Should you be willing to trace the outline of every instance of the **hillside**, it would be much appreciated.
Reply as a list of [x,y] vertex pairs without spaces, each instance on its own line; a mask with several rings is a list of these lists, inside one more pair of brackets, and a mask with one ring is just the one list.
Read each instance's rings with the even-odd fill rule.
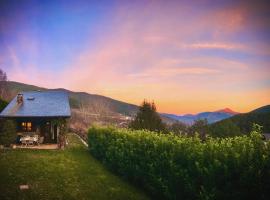
[[[70,97],[70,103],[72,108],[78,108],[81,106],[85,106],[89,107],[98,106],[103,107],[103,109],[105,109],[105,105],[108,112],[117,113],[130,116],[134,115],[137,111],[138,107],[135,105],[130,104],[109,98],[104,96],[82,92],[75,92],[68,90],[60,88],[56,89],[50,89],[53,90],[62,90],[67,91]],[[13,96],[22,91],[39,90],[47,90],[47,88],[44,88],[36,86],[17,82],[9,81],[8,84],[8,88],[12,95]]]
[[254,123],[258,124],[262,126],[263,126],[263,132],[266,133],[270,133],[270,105],[266,105],[266,106],[261,107],[250,112],[243,114],[239,114],[232,117],[228,119],[223,120],[210,125],[210,131],[213,136],[231,136],[235,135],[248,134],[251,130]]
[[[107,97],[101,95],[91,94],[84,92],[76,92],[68,90],[61,88],[48,90],[60,90],[68,92],[71,107],[72,111],[71,123],[71,127],[75,129],[85,130],[92,124],[113,124],[121,127],[125,127],[136,113],[138,109],[138,106],[120,101]],[[32,85],[11,81],[7,81],[7,86],[10,93],[10,97],[9,100],[14,97],[18,93],[23,91],[42,90],[47,90],[47,88],[40,87]],[[166,123],[172,123],[176,121],[166,116],[161,115],[162,120]]]
[[270,113],[270,105],[267,105],[256,109],[252,111],[251,112],[251,113],[256,114]]
[[213,112],[204,112],[193,115],[192,114],[180,115],[166,114],[162,114],[164,115],[171,118],[182,122],[189,125],[193,124],[195,120],[203,119],[207,119],[208,123],[212,124],[221,120],[229,118],[233,116],[238,113],[228,108],[227,108]]

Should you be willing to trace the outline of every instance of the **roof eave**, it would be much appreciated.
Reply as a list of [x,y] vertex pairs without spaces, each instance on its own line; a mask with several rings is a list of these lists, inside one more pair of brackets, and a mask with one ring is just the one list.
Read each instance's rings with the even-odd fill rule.
[[0,115],[0,118],[60,118],[58,117],[65,118],[69,118],[72,116],[70,115],[63,115],[59,116],[61,115],[55,116],[16,116],[4,115]]

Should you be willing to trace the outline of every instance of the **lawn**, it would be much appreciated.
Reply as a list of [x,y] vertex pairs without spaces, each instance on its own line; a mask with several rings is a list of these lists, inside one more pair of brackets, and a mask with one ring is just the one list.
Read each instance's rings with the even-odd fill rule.
[[[67,149],[63,150],[34,150],[26,149],[4,150],[0,150],[0,200],[9,199],[81,199],[149,199],[144,193],[108,171],[96,160],[92,157],[87,149],[76,136],[69,134],[69,145]],[[18,186],[24,184],[30,185],[28,190],[20,190]]]

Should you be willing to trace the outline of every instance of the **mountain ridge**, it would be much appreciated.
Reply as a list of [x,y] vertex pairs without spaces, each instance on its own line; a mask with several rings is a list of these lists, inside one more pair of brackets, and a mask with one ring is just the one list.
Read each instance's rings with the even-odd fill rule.
[[[101,116],[109,116],[107,115],[122,117],[126,116],[130,117],[134,117],[138,110],[139,106],[121,101],[108,97],[96,94],[93,94],[85,92],[77,92],[73,91],[63,88],[57,88],[53,89],[47,89],[50,90],[62,90],[68,92],[70,99],[70,104],[72,109],[78,112],[85,114],[89,114],[94,115],[98,114]],[[193,124],[195,120],[203,119],[207,119],[210,124],[216,123],[216,122],[241,114],[227,107],[225,108],[211,112],[203,112],[195,114],[191,114],[179,115],[167,113],[160,113],[160,115],[165,122],[170,124],[179,121],[189,125]],[[13,97],[18,93],[22,91],[37,90],[46,90],[47,88],[37,86],[18,82],[12,81],[8,81],[7,84],[8,88],[11,92]],[[254,110],[255,113],[259,111]]]
[[260,107],[251,111],[247,113],[242,113],[235,115],[230,118],[219,121],[210,125],[209,129],[211,134],[214,136],[221,137],[229,137],[237,135],[248,134],[249,134],[252,129],[253,125],[254,124],[258,124],[263,127],[262,128],[263,133],[270,133],[270,105],[267,105]]
[[219,112],[231,114],[236,115],[234,114],[239,114],[239,112],[234,111],[231,109],[227,107],[226,108],[219,110],[218,110],[214,112]]
[[203,112],[195,114],[191,114],[179,115],[169,114],[163,113],[164,115],[172,118],[178,121],[182,122],[186,124],[191,125],[197,120],[202,119],[206,119],[210,124],[225,119],[229,118],[239,113],[234,111],[229,108],[225,108],[220,110],[211,112]]

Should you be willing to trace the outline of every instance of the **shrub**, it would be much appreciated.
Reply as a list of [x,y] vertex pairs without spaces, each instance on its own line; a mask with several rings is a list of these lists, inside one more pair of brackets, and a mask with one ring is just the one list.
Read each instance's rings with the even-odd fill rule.
[[1,120],[0,123],[0,144],[7,146],[14,142],[15,142],[16,136],[16,125],[14,121],[12,120]]
[[8,102],[0,98],[0,112],[2,112],[4,108],[8,105]]
[[90,152],[98,159],[102,161],[108,168],[149,191],[154,197],[162,199],[269,199],[270,187],[270,142],[265,143],[261,140],[261,136],[257,131],[253,131],[249,136],[239,136],[231,138],[213,138],[207,137],[203,143],[198,136],[193,137],[181,136],[177,136],[170,134],[153,134],[152,132],[143,130],[133,131],[127,129],[105,128],[98,128],[94,127],[89,129],[88,139]]

